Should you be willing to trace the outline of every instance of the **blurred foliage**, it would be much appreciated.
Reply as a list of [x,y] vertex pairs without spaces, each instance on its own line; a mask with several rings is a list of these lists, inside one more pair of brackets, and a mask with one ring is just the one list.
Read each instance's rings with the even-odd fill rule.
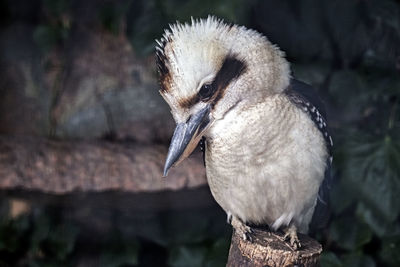
[[210,240],[206,240],[200,243],[188,244],[172,247],[170,250],[170,255],[168,263],[172,267],[185,267],[189,265],[193,267],[214,267],[225,266],[230,244],[229,239],[224,238],[222,239]]
[[116,34],[120,33],[122,21],[132,4],[132,1],[124,1],[126,2],[120,1],[122,2],[107,2],[103,4],[100,8],[98,16],[103,27],[107,30],[115,34]]
[[166,1],[160,0],[151,0],[147,1],[134,1],[131,10],[127,19],[128,34],[136,51],[140,54],[144,55],[153,52],[155,43],[154,40],[160,38],[164,30],[168,25],[177,21],[184,22],[190,21],[191,18],[206,17],[210,14],[212,14],[230,21],[242,23],[246,21],[251,5],[254,0],[249,1],[239,0],[222,0],[218,1],[208,0],[203,1],[197,0],[193,1],[177,0],[170,0]]
[[[85,266],[90,262],[95,262],[94,266],[106,267],[139,266],[190,266],[202,266],[217,267],[225,264],[229,249],[231,230],[224,220],[225,214],[216,205],[205,209],[186,211],[168,211],[164,212],[136,211],[134,216],[127,219],[128,225],[118,225],[122,222],[117,220],[112,223],[114,227],[101,233],[101,237],[88,237],[88,233],[82,230],[85,226],[76,221],[65,219],[65,215],[72,211],[44,207],[35,203],[22,213],[13,216],[11,201],[1,198],[0,203],[0,266]],[[130,216],[109,210],[116,218]],[[141,220],[135,224],[135,220],[142,217],[147,217],[143,225]],[[156,194],[148,197],[157,197]],[[110,221],[104,224],[109,225]],[[101,220],[101,216],[96,219]]]
[[323,266],[400,266],[399,256],[400,226],[399,220],[400,208],[400,126],[399,116],[400,84],[399,75],[394,72],[384,71],[369,66],[350,69],[338,70],[333,73],[330,80],[329,93],[333,104],[340,110],[341,118],[335,131],[336,147],[334,153],[336,182],[332,191],[332,199],[333,219],[328,232],[326,243],[329,250],[336,252],[339,257],[333,257],[329,252],[323,262]]
[[[66,222],[58,222],[56,218],[51,216],[42,211],[30,214],[23,214],[13,218],[7,215],[8,209],[2,209],[2,219],[0,222],[0,266],[22,266],[26,265],[33,266],[68,266],[70,256],[74,248],[78,229],[71,224]],[[3,208],[8,202],[2,201]]]
[[106,241],[107,246],[104,247],[101,255],[100,262],[100,267],[114,267],[130,265],[137,265],[138,263],[139,244],[137,240],[129,240],[125,238],[119,233],[111,233],[111,239]]
[[34,29],[33,37],[35,41],[41,49],[47,52],[55,46],[63,43],[68,38],[71,26],[70,6],[71,2],[67,0],[43,0],[43,15],[42,22],[38,25],[37,25],[35,31]]

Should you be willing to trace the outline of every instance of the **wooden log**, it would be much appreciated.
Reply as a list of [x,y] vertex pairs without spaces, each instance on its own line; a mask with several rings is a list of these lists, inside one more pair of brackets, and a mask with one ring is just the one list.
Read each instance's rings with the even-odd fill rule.
[[167,145],[145,145],[129,142],[108,142],[100,140],[94,141],[52,140],[41,138],[19,136],[13,137],[0,136],[0,190],[6,190],[21,189],[58,194],[64,194],[77,191],[83,191],[98,192],[110,190],[120,190],[126,192],[149,192],[167,190],[177,190],[185,188],[191,188],[206,184],[205,170],[201,154],[193,155],[180,167],[171,169],[167,180],[162,177],[162,171],[167,151]]
[[311,267],[319,266],[319,257],[322,251],[322,246],[316,241],[306,235],[298,234],[302,247],[297,250],[293,250],[286,242],[281,239],[274,233],[272,233],[267,230],[255,228],[252,237],[252,242],[243,240],[244,239],[233,231],[231,245],[228,258],[227,267]]

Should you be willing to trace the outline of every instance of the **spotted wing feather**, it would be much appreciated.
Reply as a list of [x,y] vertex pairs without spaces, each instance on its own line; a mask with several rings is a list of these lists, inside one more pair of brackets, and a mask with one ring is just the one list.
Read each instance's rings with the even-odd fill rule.
[[200,141],[199,144],[200,148],[202,152],[203,162],[204,166],[206,166],[205,158],[205,154],[206,138],[203,136]]
[[329,155],[326,163],[325,176],[323,181],[319,189],[317,203],[311,224],[311,228],[317,228],[325,226],[328,222],[330,213],[329,210],[329,195],[332,179],[331,175],[332,153],[333,143],[331,135],[329,133],[326,120],[326,114],[324,106],[321,100],[313,88],[305,83],[294,79],[292,79],[289,87],[286,93],[291,101],[309,115],[310,118],[323,136],[328,150]]

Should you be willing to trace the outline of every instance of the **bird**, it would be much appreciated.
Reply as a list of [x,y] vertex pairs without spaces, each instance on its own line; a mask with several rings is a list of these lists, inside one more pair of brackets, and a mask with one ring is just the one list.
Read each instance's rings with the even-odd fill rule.
[[207,180],[213,197],[226,213],[228,221],[244,240],[252,240],[253,226],[266,226],[273,232],[280,232],[283,239],[295,250],[301,246],[297,233],[308,233],[311,222],[326,221],[331,180],[330,171],[332,160],[332,139],[329,133],[323,104],[314,88],[292,77],[290,66],[283,51],[257,31],[225,21],[214,16],[210,16],[183,23],[170,24],[156,44],[155,53],[160,86],[159,92],[169,106],[176,124],[162,173],[166,177],[171,167],[177,165],[190,155],[202,140]]

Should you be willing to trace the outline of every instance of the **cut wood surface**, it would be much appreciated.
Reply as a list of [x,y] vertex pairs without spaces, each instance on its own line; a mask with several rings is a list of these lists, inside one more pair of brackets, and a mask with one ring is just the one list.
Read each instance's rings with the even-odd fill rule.
[[254,231],[252,242],[246,241],[234,232],[232,238],[227,265],[227,267],[311,267],[319,266],[319,257],[322,251],[322,246],[316,241],[305,235],[299,234],[298,236],[302,245],[301,249],[294,250],[285,242],[267,230],[257,229],[257,227]]
[[162,170],[168,147],[160,145],[141,145],[136,143],[124,142],[90,141],[58,141],[41,138],[25,137],[10,137],[0,136],[0,189],[6,190],[13,189],[24,189],[59,194],[77,191],[94,191],[117,190],[129,192],[149,192],[169,189],[176,190],[184,188],[190,188],[206,184],[205,169],[200,155],[194,155],[177,168],[172,168],[167,178],[162,178]]

